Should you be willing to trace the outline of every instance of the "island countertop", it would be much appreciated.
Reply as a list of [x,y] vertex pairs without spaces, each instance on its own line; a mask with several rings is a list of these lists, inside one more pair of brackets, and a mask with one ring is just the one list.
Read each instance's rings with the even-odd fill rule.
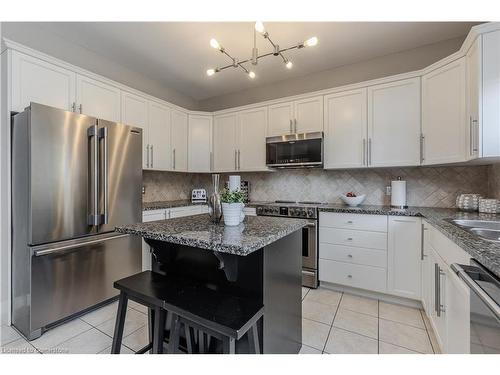
[[179,218],[127,225],[116,227],[117,232],[142,236],[142,238],[156,240],[208,250],[245,256],[278,240],[302,228],[307,224],[307,220],[259,216],[248,216],[240,225],[232,227],[224,225],[223,221],[218,224],[213,224],[207,214],[198,215]]

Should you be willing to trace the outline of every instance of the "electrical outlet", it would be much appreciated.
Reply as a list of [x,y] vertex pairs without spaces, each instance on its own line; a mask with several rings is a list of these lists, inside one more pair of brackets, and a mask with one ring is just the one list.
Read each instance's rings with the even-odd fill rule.
[[142,186],[142,194],[144,195],[146,191],[146,187],[144,186]]
[[391,195],[391,186],[386,186],[386,195],[389,196]]

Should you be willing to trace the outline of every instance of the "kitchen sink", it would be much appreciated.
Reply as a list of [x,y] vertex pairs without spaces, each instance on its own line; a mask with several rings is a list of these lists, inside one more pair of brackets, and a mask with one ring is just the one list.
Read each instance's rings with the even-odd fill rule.
[[500,242],[500,230],[481,229],[477,228],[473,228],[469,231],[484,239],[491,241]]
[[447,221],[485,240],[495,242],[500,242],[500,221],[475,220],[455,219],[444,219]]

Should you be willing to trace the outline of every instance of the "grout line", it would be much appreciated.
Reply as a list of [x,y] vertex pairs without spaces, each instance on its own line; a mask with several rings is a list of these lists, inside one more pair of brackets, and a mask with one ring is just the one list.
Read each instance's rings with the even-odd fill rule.
[[424,323],[424,327],[425,328],[417,327],[413,325],[408,324],[397,321],[392,320],[384,318],[378,318],[389,322],[390,322],[403,325],[409,327],[425,331],[427,331]]
[[433,354],[436,354],[436,352],[432,341],[430,336],[429,329],[430,328],[432,329],[432,327],[428,327],[427,326],[426,322],[423,316],[425,313],[423,310],[420,310],[420,314],[424,324],[424,326],[426,329],[427,336],[430,343],[431,349],[432,347]]
[[344,294],[344,292],[341,292],[341,294],[334,316],[332,320],[328,334],[323,347],[322,353],[324,353],[330,336],[333,328],[333,324],[337,315],[339,308],[340,310],[340,305],[342,301]]
[[[414,349],[409,348],[401,345],[399,345],[392,343],[381,340],[379,340],[379,344],[381,342],[394,346],[409,350],[416,353],[421,354],[434,354],[432,353],[423,353],[418,351]],[[390,353],[393,354],[395,353]]]

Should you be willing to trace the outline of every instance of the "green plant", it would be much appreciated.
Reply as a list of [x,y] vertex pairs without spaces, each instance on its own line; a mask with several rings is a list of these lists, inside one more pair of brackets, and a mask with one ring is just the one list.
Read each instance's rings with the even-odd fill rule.
[[224,203],[243,203],[244,201],[244,195],[240,190],[236,191],[230,191],[230,190],[226,188],[222,190],[221,197],[221,202]]

